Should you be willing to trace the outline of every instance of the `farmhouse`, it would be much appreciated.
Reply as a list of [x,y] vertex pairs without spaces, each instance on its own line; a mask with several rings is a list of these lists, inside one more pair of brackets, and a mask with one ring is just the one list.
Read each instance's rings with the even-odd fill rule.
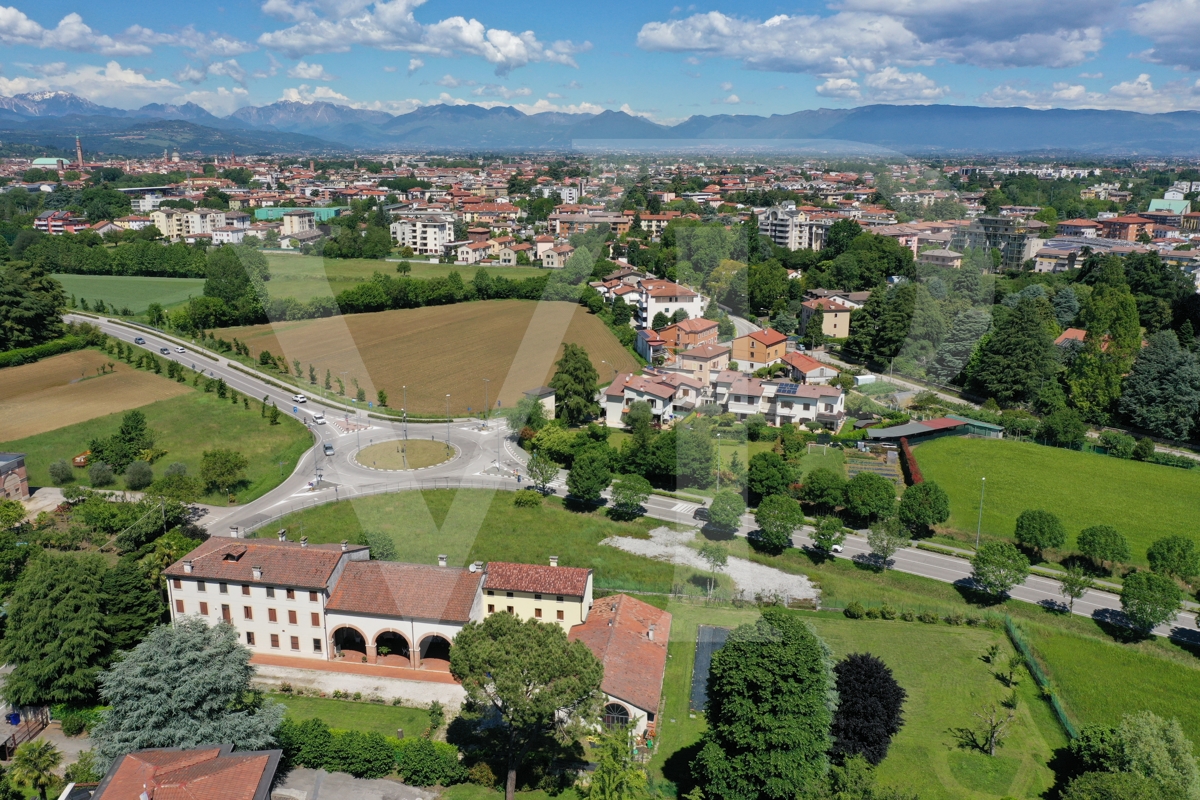
[[24,500],[29,498],[29,487],[24,453],[6,453],[0,452],[0,499],[17,500]]

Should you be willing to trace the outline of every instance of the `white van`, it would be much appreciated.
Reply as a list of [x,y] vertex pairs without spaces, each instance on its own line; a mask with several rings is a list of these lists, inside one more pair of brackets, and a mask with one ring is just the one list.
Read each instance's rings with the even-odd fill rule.
[[325,424],[325,417],[323,412],[317,412],[313,414],[313,423],[319,425]]

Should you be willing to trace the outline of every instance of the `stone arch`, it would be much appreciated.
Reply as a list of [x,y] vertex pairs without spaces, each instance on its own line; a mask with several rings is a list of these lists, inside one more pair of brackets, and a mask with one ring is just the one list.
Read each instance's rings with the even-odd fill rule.
[[[400,631],[390,628],[380,630],[376,633],[373,647],[376,654],[375,663],[396,666],[409,667],[412,663],[412,652],[408,637]],[[386,652],[381,652],[381,648],[386,648]]]
[[421,637],[418,643],[418,667],[449,671],[449,653],[451,645],[451,639],[447,635],[437,632],[430,632]]
[[358,627],[344,623],[340,623],[331,632],[332,653],[336,653],[340,651],[348,658],[356,660],[367,656],[368,650],[367,644],[369,640]]

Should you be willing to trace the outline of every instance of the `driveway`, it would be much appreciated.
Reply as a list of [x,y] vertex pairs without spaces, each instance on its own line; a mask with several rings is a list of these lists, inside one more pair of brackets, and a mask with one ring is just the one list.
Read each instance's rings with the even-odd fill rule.
[[388,779],[358,779],[344,773],[331,773],[321,770],[298,768],[291,771],[283,782],[272,791],[272,798],[292,800],[393,800],[432,800],[438,795],[431,791],[410,786]]

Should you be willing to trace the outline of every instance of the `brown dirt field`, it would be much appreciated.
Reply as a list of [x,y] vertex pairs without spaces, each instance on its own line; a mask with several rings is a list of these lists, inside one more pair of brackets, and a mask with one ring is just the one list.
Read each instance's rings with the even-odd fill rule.
[[445,413],[447,393],[453,415],[479,411],[484,404],[484,379],[489,379],[488,394],[493,409],[498,398],[506,409],[516,403],[525,391],[545,384],[552,376],[564,342],[582,345],[588,352],[603,385],[614,375],[608,364],[620,371],[637,370],[636,361],[598,319],[575,303],[498,300],[224,329],[218,334],[225,339],[235,337],[248,344],[254,357],[265,348],[275,355],[283,354],[289,363],[299,358],[305,371],[310,363],[315,364],[321,385],[327,368],[336,379],[344,370],[348,395],[353,397],[352,377],[357,379],[371,401],[380,387],[388,393],[390,406],[398,409],[403,405],[402,387],[408,385],[408,410],[426,414]]
[[[82,350],[45,359],[35,363],[0,370],[0,441],[11,441],[177,396],[192,390],[190,386],[173,382],[118,362],[114,372],[97,377],[96,368],[110,360],[95,350]],[[80,380],[86,374],[87,380]]]

